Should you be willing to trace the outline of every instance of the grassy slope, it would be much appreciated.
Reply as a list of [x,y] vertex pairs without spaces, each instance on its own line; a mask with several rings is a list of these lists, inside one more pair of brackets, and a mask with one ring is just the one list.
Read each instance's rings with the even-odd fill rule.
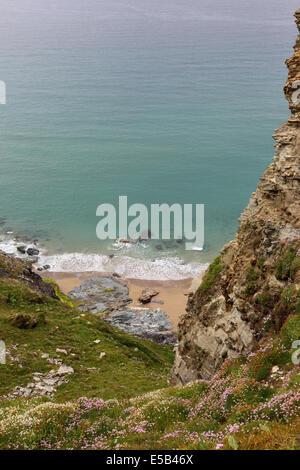
[[[268,344],[247,358],[241,357],[226,363],[211,382],[201,381],[182,387],[172,387],[150,392],[135,398],[106,400],[87,398],[61,404],[43,400],[19,400],[3,402],[0,412],[0,448],[61,449],[200,449],[300,449],[299,431],[296,419],[299,414],[299,367],[291,363],[290,352],[276,340],[270,340]],[[265,369],[265,363],[280,365],[281,374],[270,376]]]
[[[40,357],[42,353],[47,353],[53,358],[61,357],[64,364],[73,366],[75,373],[69,377],[70,382],[59,387],[54,399],[45,398],[0,400],[0,448],[57,449],[105,449],[231,449],[294,449],[300,447],[299,440],[300,429],[296,419],[299,414],[299,366],[291,364],[292,341],[300,336],[299,313],[292,314],[281,330],[281,335],[270,333],[266,342],[250,355],[227,361],[211,382],[202,381],[183,387],[165,387],[173,356],[172,350],[147,341],[138,340],[111,327],[89,314],[76,319],[81,313],[75,308],[30,289],[24,282],[18,279],[0,277],[0,335],[6,342],[12,358],[18,358],[18,362],[10,359],[7,365],[0,365],[0,395],[8,393],[16,385],[24,386],[31,381],[33,372],[45,372],[55,367]],[[21,330],[11,325],[8,319],[17,313],[27,313],[37,318],[38,326],[31,330]],[[67,349],[68,356],[56,352],[56,348]],[[279,365],[279,373],[272,374],[271,368]],[[101,352],[107,353],[103,359],[98,358]],[[299,299],[293,295],[293,303]],[[100,338],[99,345],[93,342]],[[87,369],[96,366],[96,371]]]
[[[5,365],[0,365],[0,396],[9,393],[16,385],[25,386],[32,381],[33,372],[46,372],[58,367],[41,358],[41,353],[47,353],[52,358],[61,358],[65,364],[73,367],[75,373],[69,376],[69,383],[58,388],[55,397],[56,402],[68,399],[75,399],[81,396],[101,396],[106,399],[116,397],[131,397],[155,389],[167,386],[167,379],[173,359],[172,347],[164,347],[149,341],[135,338],[111,327],[91,314],[86,314],[78,318],[81,313],[75,308],[37,292],[26,285],[21,280],[0,277],[0,339],[5,341],[10,357]],[[33,329],[18,329],[10,323],[9,319],[18,313],[27,313],[37,318],[39,324]],[[68,350],[68,356],[56,352],[57,348]],[[100,352],[105,352],[106,356],[100,359]],[[93,342],[97,339],[101,340],[98,345]],[[97,370],[87,370],[94,367]]]

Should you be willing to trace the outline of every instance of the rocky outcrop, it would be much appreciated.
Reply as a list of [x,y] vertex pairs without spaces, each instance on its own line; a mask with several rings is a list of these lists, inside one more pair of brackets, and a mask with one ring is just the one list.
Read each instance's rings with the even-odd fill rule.
[[116,280],[109,277],[103,277],[99,276],[85,281],[79,286],[74,288],[69,294],[70,297],[75,299],[80,302],[78,308],[83,311],[88,311],[92,313],[99,313],[123,307],[130,303],[132,300],[129,296],[129,288]]
[[[291,116],[274,134],[276,154],[272,162],[260,179],[256,192],[252,194],[250,201],[240,218],[238,231],[235,239],[223,248],[221,255],[209,268],[199,289],[189,297],[186,314],[179,324],[179,344],[170,382],[183,384],[199,378],[211,379],[227,357],[235,357],[241,354],[246,355],[269,335],[280,330],[287,317],[300,310],[300,306],[297,302],[300,297],[300,152],[300,35],[296,42],[294,56],[286,61],[289,72],[284,91],[290,106]],[[296,23],[300,32],[300,8],[296,13]]]
[[58,387],[69,382],[68,377],[69,375],[74,373],[74,369],[71,366],[61,365],[58,370],[51,370],[47,373],[41,373],[37,372],[33,373],[33,380],[24,387],[16,386],[10,394],[6,396],[0,398],[15,398],[20,397],[25,398],[43,396],[52,397],[56,391]]
[[[127,333],[140,337],[146,338],[161,344],[170,345],[175,345],[177,342],[177,337],[172,331],[172,325],[169,321],[166,313],[158,309],[153,309],[134,307],[127,307],[133,301],[129,296],[129,288],[117,280],[109,277],[101,277],[99,276],[85,281],[79,287],[75,287],[69,294],[71,298],[75,299],[79,302],[78,309],[92,313],[98,316],[105,321]],[[154,295],[158,295],[157,291],[150,290],[142,292],[142,303],[149,303]]]
[[154,297],[159,294],[159,291],[155,290],[152,290],[144,289],[141,294],[138,300],[143,304],[150,303],[153,297]]
[[175,345],[177,342],[177,337],[172,331],[172,324],[169,322],[167,314],[159,309],[152,310],[145,308],[124,308],[126,309],[112,311],[108,316],[103,319],[112,325],[126,332],[136,336],[149,339],[160,344],[169,345]]
[[30,288],[42,294],[44,294],[56,299],[57,299],[53,286],[49,283],[45,283],[41,277],[37,273],[33,271],[31,262],[27,260],[22,260],[6,254],[0,250],[0,280],[2,278],[20,280],[26,284]]

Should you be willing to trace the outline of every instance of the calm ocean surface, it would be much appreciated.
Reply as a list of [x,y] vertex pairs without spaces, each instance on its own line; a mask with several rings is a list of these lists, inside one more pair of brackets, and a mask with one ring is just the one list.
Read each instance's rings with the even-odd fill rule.
[[[124,275],[169,278],[182,277],[196,273],[200,265],[211,260],[224,243],[232,239],[237,227],[237,219],[255,189],[259,176],[273,157],[272,132],[290,115],[282,91],[287,72],[283,61],[291,55],[296,36],[293,13],[299,6],[299,0],[246,1],[240,0],[150,0],[51,0],[0,0],[0,77],[7,85],[7,105],[0,105],[0,217],[6,220],[0,231],[37,237],[49,253],[52,268],[60,270],[119,269]],[[96,239],[96,207],[103,202],[117,204],[119,195],[127,195],[130,203],[205,203],[205,252],[186,252],[179,246],[157,243],[116,250],[110,244]],[[110,253],[119,255],[113,260],[102,255]],[[130,265],[130,256],[136,260]]]

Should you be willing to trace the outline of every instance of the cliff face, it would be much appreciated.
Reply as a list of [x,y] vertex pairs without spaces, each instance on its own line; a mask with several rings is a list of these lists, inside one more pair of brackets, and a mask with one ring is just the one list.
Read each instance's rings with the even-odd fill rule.
[[32,270],[32,264],[27,261],[14,258],[0,251],[0,279],[9,279],[22,282],[30,288],[42,294],[47,295],[55,299],[57,299],[53,286],[45,283],[39,275]]
[[[300,107],[300,65],[300,34],[296,42],[294,55],[286,62],[289,72],[284,91],[290,106],[291,116],[274,134],[276,152],[273,161],[262,176],[256,190],[252,195],[249,203],[240,218],[236,238],[222,249],[221,254],[210,267],[199,289],[189,298],[186,314],[179,324],[179,345],[171,377],[171,383],[185,383],[199,378],[210,379],[226,359],[250,352],[271,335],[279,334],[284,323],[289,316],[300,313]],[[300,32],[300,8],[295,14],[297,27]]]

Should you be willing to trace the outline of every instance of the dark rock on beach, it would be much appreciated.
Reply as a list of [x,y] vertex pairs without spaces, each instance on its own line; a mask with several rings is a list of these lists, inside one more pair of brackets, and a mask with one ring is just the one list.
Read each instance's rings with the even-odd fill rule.
[[[133,300],[129,296],[129,288],[115,279],[104,277],[97,277],[92,279],[84,281],[80,286],[73,289],[68,295],[82,303],[78,308],[83,311],[88,311],[92,313],[97,314],[105,321],[122,330],[133,335],[150,339],[161,344],[176,344],[178,338],[171,332],[172,326],[165,312],[158,309],[151,310],[146,308],[131,308],[126,306]],[[156,294],[156,292],[151,292],[149,298]]]
[[84,311],[89,311],[93,313],[100,313],[108,309],[114,309],[123,307],[132,301],[128,294],[129,294],[129,289],[114,279],[105,277],[98,277],[84,281],[79,287],[75,287],[69,294],[69,296],[78,300],[81,302],[80,309]]
[[28,248],[27,250],[27,254],[30,256],[35,256],[39,255],[39,250],[36,248]]
[[39,271],[44,271],[50,269],[50,265],[43,265],[45,266],[41,266],[36,269]]
[[118,310],[111,313],[105,318],[105,321],[127,333],[133,334],[133,335],[150,339],[161,344],[176,344],[177,340],[177,336],[170,331],[172,326],[168,319],[166,313],[158,309],[154,310],[130,308],[122,310]]
[[151,302],[152,297],[153,297],[159,294],[159,292],[155,290],[152,290],[144,289],[141,294],[138,300],[143,304],[145,304]]
[[163,331],[170,330],[172,326],[168,319],[166,313],[158,309],[154,310],[131,308],[122,310],[118,310],[111,313],[107,319],[108,322],[128,332],[138,334],[147,331],[155,331],[159,332]]
[[146,332],[141,335],[137,335],[145,339],[149,339],[149,340],[163,345],[170,346],[176,346],[178,343],[178,339],[176,334],[170,331],[161,333],[153,332]]

